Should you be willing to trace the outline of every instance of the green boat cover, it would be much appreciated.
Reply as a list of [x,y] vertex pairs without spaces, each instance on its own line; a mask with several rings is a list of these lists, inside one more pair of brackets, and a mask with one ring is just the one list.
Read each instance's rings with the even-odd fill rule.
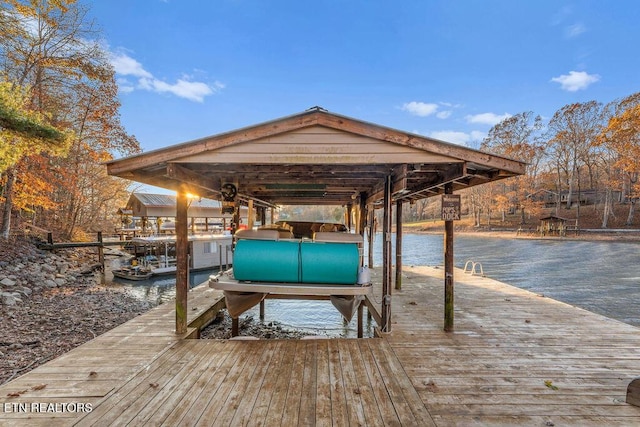
[[234,276],[237,280],[246,281],[287,282],[298,282],[300,277],[299,268],[299,243],[288,241],[248,240],[241,239],[237,242],[233,258],[233,270]]
[[356,284],[359,264],[359,252],[356,244],[346,243],[304,242],[257,240],[241,240],[237,242],[234,254],[234,276],[237,280],[246,281],[301,283],[352,284]]
[[300,246],[301,250],[302,273],[301,282],[306,283],[347,284],[356,284],[357,278],[359,263],[359,252],[356,244],[346,243],[302,242]]

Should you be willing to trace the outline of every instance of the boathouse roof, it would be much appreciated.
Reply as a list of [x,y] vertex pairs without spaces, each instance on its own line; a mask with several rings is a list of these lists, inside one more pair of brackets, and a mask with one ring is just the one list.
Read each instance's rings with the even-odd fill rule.
[[218,200],[224,183],[235,183],[240,201],[252,200],[259,206],[272,206],[283,204],[345,205],[364,198],[368,205],[382,201],[385,177],[392,176],[392,198],[397,201],[410,201],[443,194],[445,184],[452,183],[453,191],[525,173],[525,163],[493,154],[331,113],[318,106],[298,114],[108,162],[108,174],[176,191],[180,190]]
[[[175,217],[176,211],[176,196],[172,195],[143,193],[136,192],[131,194],[125,210],[131,212],[128,214],[138,217]],[[204,198],[195,198],[190,201],[189,210],[189,217],[204,218],[213,218],[222,217],[221,208],[221,202]]]

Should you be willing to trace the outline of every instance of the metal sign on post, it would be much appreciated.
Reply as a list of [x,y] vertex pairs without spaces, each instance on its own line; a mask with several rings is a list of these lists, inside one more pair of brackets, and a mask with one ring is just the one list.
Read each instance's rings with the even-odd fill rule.
[[442,194],[442,200],[441,219],[445,221],[449,221],[460,220],[461,202],[460,195],[448,194]]

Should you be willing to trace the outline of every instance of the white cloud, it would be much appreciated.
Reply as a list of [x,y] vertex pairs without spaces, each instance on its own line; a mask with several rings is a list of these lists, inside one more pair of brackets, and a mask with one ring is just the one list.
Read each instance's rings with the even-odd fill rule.
[[499,123],[505,119],[511,117],[511,114],[505,113],[502,115],[498,115],[494,113],[483,113],[475,115],[468,115],[464,118],[470,123],[483,124],[493,126]]
[[568,75],[560,75],[559,77],[555,77],[550,80],[553,82],[560,83],[561,89],[566,91],[573,92],[585,89],[592,84],[600,80],[600,76],[596,74],[591,75],[586,72],[582,71],[578,72],[574,71],[570,71]]
[[152,74],[146,71],[140,63],[134,59],[123,53],[112,53],[110,60],[111,64],[114,68],[116,73],[125,76],[129,75],[142,78],[153,78]]
[[450,110],[445,110],[437,113],[436,112],[436,117],[440,119],[446,119],[452,115],[450,114],[454,113]]
[[465,132],[445,130],[447,131],[435,131],[430,133],[429,136],[432,138],[461,145],[465,145],[471,140],[471,136]]
[[420,102],[412,101],[413,102],[405,103],[401,108],[402,110],[410,113],[417,116],[424,117],[434,114],[438,109],[438,104]]
[[[421,117],[425,117],[436,114],[434,115],[440,119],[447,119],[452,115],[453,111],[452,109],[458,108],[461,106],[445,102],[433,103],[428,103],[416,101],[412,101],[402,105],[401,110],[408,112],[413,115]],[[449,108],[446,110],[440,110],[441,106]]]
[[567,38],[574,38],[586,32],[587,31],[586,27],[582,24],[581,23],[577,23],[569,26],[565,28],[565,34]]
[[193,101],[199,102],[203,102],[205,97],[218,92],[225,87],[222,83],[215,81],[212,86],[204,82],[192,81],[187,75],[180,78],[174,83],[168,83],[155,77],[149,72],[136,60],[125,53],[111,53],[110,61],[115,70],[116,74],[123,76],[131,76],[137,78],[137,84],[133,84],[127,80],[120,77],[118,80],[120,90],[125,93],[131,92],[135,89],[141,89],[151,91],[158,93],[170,93],[176,96]]

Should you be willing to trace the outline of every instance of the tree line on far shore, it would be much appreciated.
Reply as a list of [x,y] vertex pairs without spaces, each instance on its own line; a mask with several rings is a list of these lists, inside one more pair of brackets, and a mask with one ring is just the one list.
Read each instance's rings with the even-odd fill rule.
[[[636,204],[640,195],[638,176],[640,169],[640,92],[605,104],[595,101],[567,105],[558,110],[548,122],[529,111],[510,116],[494,126],[479,146],[483,150],[527,162],[526,175],[470,188],[462,192],[470,213],[475,219],[475,225],[490,224],[491,218],[500,217],[504,219],[508,212],[518,212],[522,224],[531,216],[538,216],[551,205],[556,216],[566,215],[560,209],[576,209],[571,216],[580,221],[580,205],[588,201],[599,209],[602,228],[607,228],[614,213],[614,204],[626,204],[628,208],[624,225],[634,226]],[[433,204],[428,199],[418,202],[404,213],[406,221],[433,218]]]

